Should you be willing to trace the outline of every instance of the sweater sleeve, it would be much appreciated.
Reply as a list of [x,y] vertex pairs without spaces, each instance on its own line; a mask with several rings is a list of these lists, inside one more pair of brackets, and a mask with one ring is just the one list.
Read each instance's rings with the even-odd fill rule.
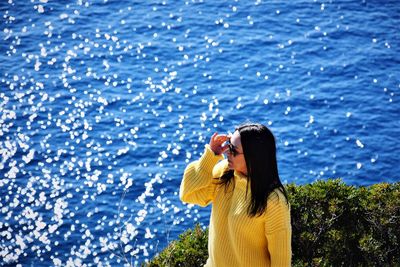
[[200,159],[191,163],[186,167],[180,187],[180,199],[184,202],[205,206],[212,202],[214,198],[215,190],[217,185],[213,181],[213,179],[215,172],[214,168],[217,164],[224,157],[221,155],[215,155],[208,145],[206,145],[204,152]]
[[271,267],[278,266],[291,266],[291,257],[292,253],[291,248],[291,236],[292,232],[290,220],[290,206],[286,202],[284,195],[276,190],[271,195],[269,199],[268,199],[265,224],[265,233],[268,243],[268,251],[270,255],[271,263]]

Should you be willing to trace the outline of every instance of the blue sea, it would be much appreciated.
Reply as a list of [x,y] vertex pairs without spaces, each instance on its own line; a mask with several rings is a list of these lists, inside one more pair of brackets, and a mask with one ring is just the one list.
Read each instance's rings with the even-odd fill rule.
[[268,126],[276,136],[280,177],[284,183],[306,184],[321,179],[340,178],[348,185],[367,186],[375,183],[400,181],[399,153],[400,149],[400,2],[372,0],[214,1],[207,0],[161,1],[1,0],[0,5],[1,23],[0,70],[0,266],[137,266],[150,259],[181,233],[199,223],[204,227],[208,225],[210,209],[184,204],[178,198],[179,187],[185,165],[199,158],[212,133],[232,133],[237,125],[246,121],[260,122]]

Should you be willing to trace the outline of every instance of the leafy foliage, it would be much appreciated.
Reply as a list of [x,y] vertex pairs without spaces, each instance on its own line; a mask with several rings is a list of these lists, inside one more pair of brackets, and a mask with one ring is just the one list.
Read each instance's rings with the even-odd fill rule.
[[[368,187],[358,187],[345,185],[340,179],[318,182],[301,186],[290,184],[286,186],[291,204],[293,266],[400,266],[400,183],[389,184],[385,183],[378,184]],[[193,230],[189,230],[182,234],[178,240],[173,242],[163,251],[146,266],[203,266],[207,258],[207,231],[203,231],[197,224]]]
[[194,229],[190,229],[180,235],[178,240],[171,242],[165,250],[164,250],[157,256],[148,264],[145,266],[152,267],[170,266],[183,267],[188,267],[203,266],[208,258],[207,244],[208,246],[208,229],[203,231],[198,223]]

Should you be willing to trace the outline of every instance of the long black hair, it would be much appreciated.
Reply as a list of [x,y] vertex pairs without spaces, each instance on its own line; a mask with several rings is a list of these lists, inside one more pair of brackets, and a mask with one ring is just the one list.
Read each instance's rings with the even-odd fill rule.
[[[251,192],[251,200],[249,204],[248,211],[250,217],[261,216],[267,208],[267,200],[270,194],[276,189],[280,190],[288,202],[287,193],[279,178],[276,154],[276,148],[275,139],[271,131],[264,125],[257,123],[245,123],[236,128],[240,135],[242,147],[247,168],[247,192],[249,187]],[[226,190],[233,180],[234,172],[233,170],[227,170],[220,178],[219,184],[225,186]]]

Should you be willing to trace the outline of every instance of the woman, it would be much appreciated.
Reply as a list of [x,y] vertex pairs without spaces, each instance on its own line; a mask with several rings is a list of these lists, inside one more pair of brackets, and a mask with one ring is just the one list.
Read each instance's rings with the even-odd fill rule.
[[[233,135],[223,135],[213,134],[200,159],[189,164],[185,170],[180,189],[180,197],[182,201],[203,206],[212,203],[212,209],[209,228],[208,247],[209,257],[205,266],[209,267],[268,266],[291,266],[291,235],[290,210],[286,192],[279,178],[276,157],[276,150],[274,136],[265,125],[248,123],[240,126],[236,129]],[[226,154],[227,159],[223,160],[222,153]]]

